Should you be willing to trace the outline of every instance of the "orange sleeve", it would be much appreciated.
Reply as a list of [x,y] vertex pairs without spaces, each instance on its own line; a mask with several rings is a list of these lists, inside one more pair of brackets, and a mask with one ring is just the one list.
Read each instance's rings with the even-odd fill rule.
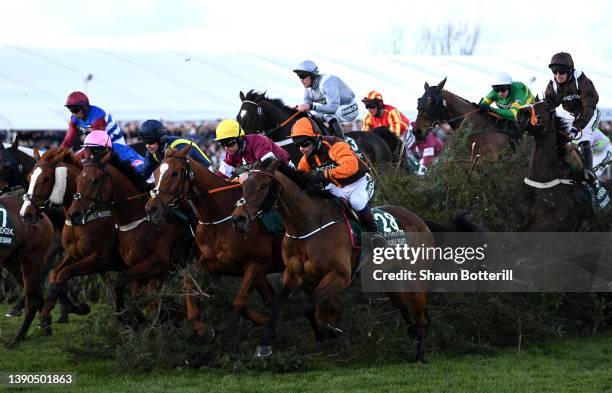
[[358,172],[359,168],[359,162],[357,157],[346,142],[337,142],[329,149],[329,156],[338,166],[334,168],[325,170],[325,177],[330,180],[335,179],[341,179],[349,177]]
[[368,131],[372,129],[372,125],[371,116],[369,112],[365,116],[363,124],[362,131]]
[[306,156],[303,156],[300,160],[298,164],[298,170],[309,173],[310,171],[311,173],[312,169],[306,158]]
[[388,116],[389,130],[399,137],[401,133],[401,118],[399,113],[396,109],[392,109],[388,114]]

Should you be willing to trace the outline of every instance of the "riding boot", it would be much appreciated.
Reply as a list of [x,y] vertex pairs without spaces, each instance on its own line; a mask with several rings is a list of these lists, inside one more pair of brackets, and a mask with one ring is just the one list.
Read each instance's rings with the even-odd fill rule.
[[587,182],[594,182],[597,178],[593,171],[593,154],[591,145],[589,141],[583,141],[578,144],[581,152],[584,172],[583,176]]
[[329,129],[339,138],[344,139],[344,136],[342,128],[337,119],[333,118],[328,121]]
[[358,213],[365,232],[368,232],[372,241],[372,248],[381,247],[386,247],[386,241],[378,231],[373,212],[369,205],[366,205],[366,207],[360,211]]

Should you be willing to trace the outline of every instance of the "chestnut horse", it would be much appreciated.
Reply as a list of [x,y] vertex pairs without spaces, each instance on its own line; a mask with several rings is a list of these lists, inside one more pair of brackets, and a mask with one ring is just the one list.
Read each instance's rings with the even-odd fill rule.
[[[126,270],[117,250],[117,238],[110,210],[98,216],[91,216],[87,226],[75,226],[67,219],[62,230],[62,244],[65,251],[63,259],[51,272],[49,278],[50,289],[45,300],[45,304],[40,316],[39,326],[51,334],[51,318],[50,313],[58,299],[68,310],[80,315],[89,313],[89,306],[84,303],[74,305],[68,299],[64,291],[69,280],[75,277],[111,271]],[[76,180],[82,168],[80,161],[71,151],[62,149],[50,149],[41,156],[35,148],[36,165],[30,174],[30,184],[20,214],[23,221],[35,225],[49,206],[62,206],[67,212],[76,191]],[[120,301],[121,293],[115,294]],[[107,236],[100,236],[103,232]]]
[[448,91],[443,89],[446,82],[446,78],[434,87],[425,82],[425,91],[422,97],[418,99],[417,116],[413,129],[416,139],[424,139],[429,131],[439,124],[448,122],[453,130],[464,129],[471,130],[468,139],[468,149],[474,153],[493,160],[498,160],[501,153],[510,146],[510,138],[493,122],[500,119],[495,115],[486,115],[479,112],[475,104]]
[[[0,203],[3,207],[0,211],[0,221],[2,225],[2,233],[0,237],[0,266],[6,268],[23,290],[25,297],[25,303],[26,313],[23,322],[15,339],[17,343],[24,339],[37,311],[42,307],[42,291],[44,279],[44,271],[54,238],[54,228],[49,218],[45,216],[35,225],[28,225],[21,222],[18,214],[22,199],[12,196],[5,196],[0,198]],[[7,222],[12,223],[13,228],[8,228]]]
[[[134,284],[134,290],[155,279],[164,279],[172,268],[183,264],[188,248],[188,235],[185,225],[164,222],[158,225],[151,223],[145,215],[145,203],[149,192],[143,192],[146,187],[143,179],[128,165],[123,165],[114,161],[111,151],[101,158],[86,162],[77,179],[76,193],[67,214],[74,226],[87,226],[91,216],[100,213],[100,209],[110,209],[112,218],[117,229],[119,252],[127,267],[127,271],[120,274],[115,284],[116,290],[121,292],[130,283]],[[206,327],[201,321],[191,320],[198,334],[204,334]],[[124,309],[120,297],[117,306],[118,311]]]
[[[151,220],[158,221],[169,207],[175,207],[182,204],[191,206],[195,211],[199,221],[196,232],[196,241],[201,253],[198,265],[203,271],[214,274],[242,277],[242,282],[238,293],[233,301],[233,308],[236,313],[258,325],[263,324],[268,320],[261,315],[248,309],[247,304],[251,292],[255,288],[266,303],[271,302],[273,294],[265,273],[279,272],[284,269],[280,248],[281,237],[269,234],[259,219],[254,223],[252,231],[245,235],[239,234],[235,231],[230,220],[235,203],[242,195],[238,184],[228,187],[230,183],[216,175],[200,164],[187,156],[189,148],[187,147],[180,151],[167,150],[160,166],[155,172],[156,185],[147,204],[147,213]],[[192,314],[191,318],[195,318],[197,310],[193,305],[190,310]]]
[[[270,160],[262,170],[251,170],[243,184],[243,198],[236,206],[233,217],[238,231],[247,232],[254,217],[277,203],[281,207],[286,233],[282,245],[283,257],[286,267],[283,277],[283,290],[275,300],[270,321],[264,330],[264,336],[256,352],[259,357],[272,354],[271,341],[274,336],[279,313],[291,294],[301,287],[311,298],[306,314],[317,340],[322,340],[335,337],[340,331],[329,324],[334,319],[333,306],[337,297],[351,282],[351,274],[358,261],[359,251],[353,247],[346,226],[341,224],[345,221],[341,207],[330,197],[323,198],[309,191],[312,186],[301,172],[295,171],[278,161]],[[427,294],[423,288],[423,292],[388,292],[388,296],[408,324],[414,323],[416,330],[416,361],[424,361],[428,321],[426,316]],[[393,206],[380,207],[396,218],[401,229],[410,234],[418,234],[423,245],[434,245],[433,235],[422,220],[404,208]],[[411,242],[416,240],[411,236]]]

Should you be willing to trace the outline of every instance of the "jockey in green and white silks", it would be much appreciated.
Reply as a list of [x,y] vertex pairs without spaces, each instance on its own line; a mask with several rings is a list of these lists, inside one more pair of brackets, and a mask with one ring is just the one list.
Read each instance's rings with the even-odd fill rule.
[[[492,90],[483,98],[479,104],[480,108],[485,111],[491,111],[503,118],[507,120],[515,121],[519,109],[529,105],[534,101],[534,96],[528,87],[521,82],[512,81],[510,75],[504,72],[500,72],[495,77],[492,84]],[[489,106],[493,103],[497,104],[497,108],[492,108]]]

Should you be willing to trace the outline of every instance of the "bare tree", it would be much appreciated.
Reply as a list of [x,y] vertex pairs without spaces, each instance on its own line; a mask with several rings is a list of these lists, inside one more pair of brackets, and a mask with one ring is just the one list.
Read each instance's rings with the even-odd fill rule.
[[423,28],[421,35],[421,39],[419,51],[424,54],[439,55],[451,55],[455,54],[466,55],[473,55],[480,38],[480,29],[479,25],[473,25],[464,21],[452,21],[450,20],[442,25],[431,28]]
[[401,54],[404,49],[404,45],[405,27],[397,26],[393,26],[391,30],[391,50],[392,54]]

